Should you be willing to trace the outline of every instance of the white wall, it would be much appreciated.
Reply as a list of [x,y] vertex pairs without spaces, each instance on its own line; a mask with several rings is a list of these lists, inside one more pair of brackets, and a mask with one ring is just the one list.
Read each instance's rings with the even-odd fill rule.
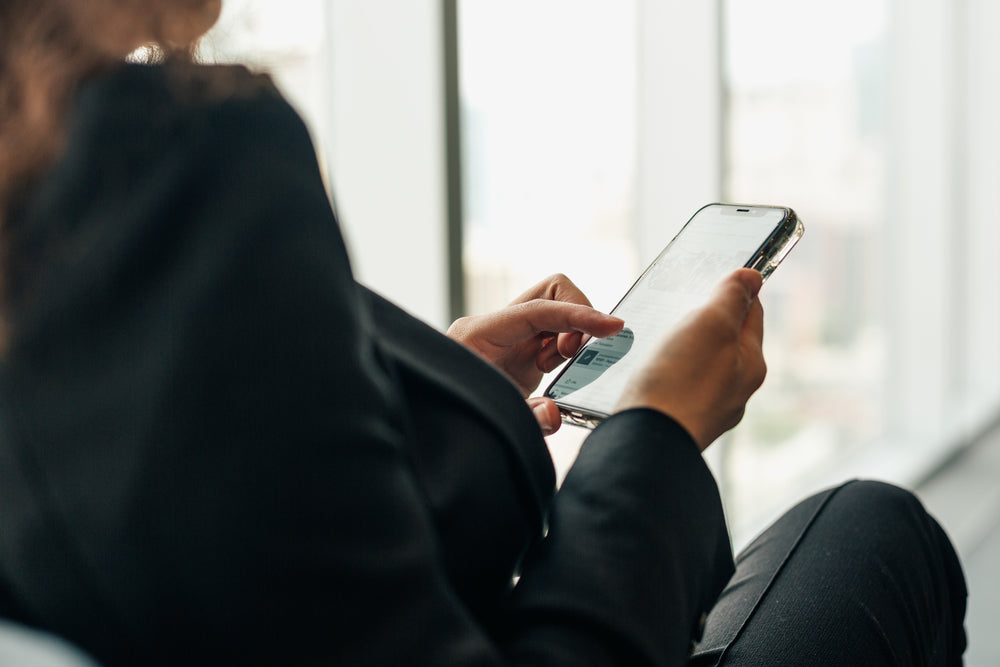
[[327,164],[341,219],[358,279],[438,327],[447,324],[447,293],[444,104],[441,2],[432,0],[332,0],[327,4],[326,45],[329,66],[326,137]]
[[1000,279],[1000,241],[996,221],[1000,206],[1000,137],[996,122],[1000,101],[996,85],[1000,55],[992,29],[998,16],[997,4],[982,0],[898,0],[894,5],[891,114],[893,162],[891,166],[886,259],[893,268],[887,306],[891,331],[888,404],[889,430],[912,445],[929,440],[953,439],[985,419],[992,419],[997,406],[1000,365],[1000,300],[995,289]]

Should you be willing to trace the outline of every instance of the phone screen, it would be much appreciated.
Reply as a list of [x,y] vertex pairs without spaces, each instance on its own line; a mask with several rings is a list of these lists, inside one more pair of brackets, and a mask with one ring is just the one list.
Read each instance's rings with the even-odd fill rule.
[[[777,257],[766,257],[772,270],[801,234],[801,227],[790,210],[785,208],[712,204],[699,210],[643,274],[611,313],[626,321],[622,333],[606,339],[593,339],[575,356],[544,393],[561,405],[565,419],[567,410],[601,418],[611,413],[634,370],[642,365],[662,341],[666,333],[690,312],[704,303],[722,278],[738,268],[758,265],[762,255],[776,249]],[[789,242],[775,245],[775,241],[790,233]],[[568,421],[593,426],[570,416]]]

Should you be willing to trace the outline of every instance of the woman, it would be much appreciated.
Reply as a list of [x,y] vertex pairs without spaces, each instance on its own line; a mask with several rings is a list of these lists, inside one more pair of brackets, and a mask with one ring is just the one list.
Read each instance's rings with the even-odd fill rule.
[[[741,270],[723,282],[713,300],[667,340],[608,420],[588,438],[558,494],[542,435],[559,424],[552,402],[523,398],[588,335],[611,336],[623,322],[593,310],[579,291],[561,275],[542,282],[500,313],[458,321],[446,338],[355,283],[304,126],[268,83],[240,69],[192,66],[192,44],[216,20],[220,2],[209,0],[7,0],[0,8],[0,205],[4,234],[4,351],[0,385],[0,616],[64,636],[107,664],[682,664],[874,664],[953,663],[962,659],[964,586],[952,546],[911,495],[883,484],[856,483],[825,492],[794,508],[751,547],[721,599],[734,567],[718,492],[700,452],[735,423],[764,376],[759,274]],[[124,65],[124,54],[155,43],[167,64]]]

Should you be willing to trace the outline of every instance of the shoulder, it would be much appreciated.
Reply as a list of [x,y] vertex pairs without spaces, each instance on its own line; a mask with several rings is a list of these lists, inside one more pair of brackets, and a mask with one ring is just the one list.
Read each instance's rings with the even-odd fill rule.
[[228,102],[273,99],[281,97],[269,76],[252,72],[239,64],[222,66],[171,63],[159,65],[122,64],[86,82],[79,91],[77,102],[77,116],[87,116],[89,111],[104,110],[122,104],[163,108],[186,109],[191,110],[219,105]]
[[310,144],[304,125],[298,115],[282,97],[267,76],[255,74],[241,66],[124,65],[91,81],[80,90],[68,127],[66,158],[72,158],[75,153],[102,160],[129,157],[130,152],[145,151],[141,157],[148,162],[156,159],[161,150],[183,148],[196,142],[264,141],[275,133],[294,133],[299,141]]
[[[89,82],[79,92],[69,120],[63,155],[39,185],[35,202],[44,206],[71,204],[78,219],[82,206],[129,200],[139,190],[177,191],[178,180],[220,186],[234,172],[252,166],[256,172],[278,170],[283,164],[294,163],[306,171],[318,172],[315,151],[303,121],[266,78],[239,67],[180,65],[153,66],[126,64]],[[56,219],[61,216],[45,214],[41,218]]]
[[[93,80],[80,89],[68,124],[63,154],[34,190],[11,239],[8,291],[13,310],[56,293],[72,291],[73,276],[90,269],[97,276],[117,276],[132,269],[136,255],[163,255],[163,249],[214,248],[223,258],[232,254],[224,248],[280,233],[287,237],[318,225],[326,236],[337,234],[313,144],[302,120],[267,80],[238,67],[124,65]],[[276,223],[291,216],[301,222],[294,228]]]

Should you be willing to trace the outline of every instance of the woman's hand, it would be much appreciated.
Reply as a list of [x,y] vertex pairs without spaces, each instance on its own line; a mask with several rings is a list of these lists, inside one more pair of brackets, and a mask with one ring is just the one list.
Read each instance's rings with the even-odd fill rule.
[[767,371],[762,352],[763,312],[757,296],[762,283],[761,275],[753,270],[741,269],[728,277],[720,284],[709,303],[694,313],[663,343],[655,357],[636,373],[617,406],[618,410],[639,407],[655,408],[671,416],[689,432],[702,452],[723,433],[738,424],[744,413],[746,402],[762,383]]
[[[582,292],[565,275],[557,274],[539,283],[521,295],[504,309],[487,315],[464,317],[454,322],[447,332],[448,336],[462,343],[493,364],[511,378],[526,397],[538,386],[544,373],[552,371],[579,349],[587,336],[606,337],[618,333],[624,326],[623,320],[596,311]],[[543,430],[548,434],[558,428],[558,419],[542,423],[542,416],[551,417],[556,406],[546,399],[533,399],[528,403],[536,412]]]

